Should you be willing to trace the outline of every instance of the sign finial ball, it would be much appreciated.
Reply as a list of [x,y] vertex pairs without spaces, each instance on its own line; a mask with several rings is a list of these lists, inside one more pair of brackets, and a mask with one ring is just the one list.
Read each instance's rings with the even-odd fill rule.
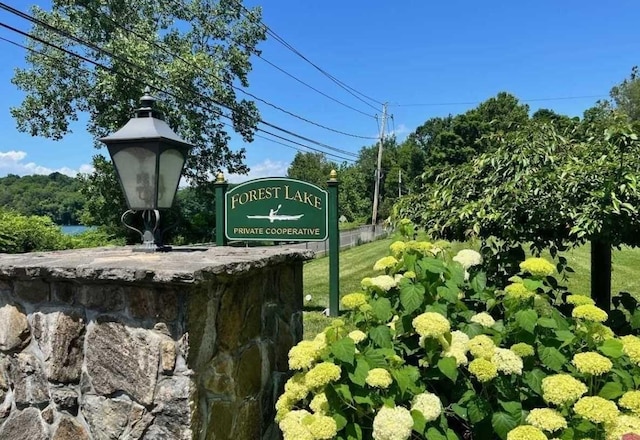
[[330,175],[330,179],[332,180],[336,180],[337,178],[337,174],[336,170],[331,170]]

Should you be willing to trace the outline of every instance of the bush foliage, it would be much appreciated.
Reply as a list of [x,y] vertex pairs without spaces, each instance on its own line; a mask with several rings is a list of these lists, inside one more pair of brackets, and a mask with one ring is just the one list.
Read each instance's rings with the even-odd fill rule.
[[54,223],[49,217],[41,216],[27,216],[0,209],[0,253],[20,253],[38,251],[56,250],[102,246],[107,245],[123,245],[125,240],[116,240],[105,232],[101,230],[91,230],[72,236],[64,234],[59,226]]
[[[346,439],[405,440],[413,437],[434,440],[474,439],[539,440],[556,438],[566,440],[588,439],[599,440],[630,439],[631,433],[640,434],[640,348],[640,337],[617,335],[608,325],[608,314],[594,305],[589,296],[570,294],[558,283],[556,266],[541,258],[529,258],[518,266],[519,273],[498,289],[488,285],[480,253],[467,249],[450,258],[445,243],[398,241],[390,245],[391,255],[378,260],[373,267],[380,275],[362,280],[362,290],[343,296],[344,320],[337,319],[313,340],[300,342],[289,352],[289,367],[294,371],[276,405],[278,422],[286,440],[317,439]],[[410,232],[410,223],[402,227]]]

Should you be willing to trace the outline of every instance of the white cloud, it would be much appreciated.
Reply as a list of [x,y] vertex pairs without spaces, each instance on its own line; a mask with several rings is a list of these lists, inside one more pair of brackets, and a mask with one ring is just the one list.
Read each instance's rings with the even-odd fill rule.
[[278,161],[274,161],[267,159],[262,162],[250,166],[250,171],[247,175],[231,174],[226,176],[227,180],[232,183],[240,183],[248,180],[266,177],[280,177],[285,176],[288,168],[290,164],[288,162]]
[[402,135],[407,134],[411,131],[410,130],[405,124],[399,124],[396,128],[389,133],[391,135],[395,135],[398,139]]
[[58,169],[51,168],[31,162],[25,162],[25,158],[27,157],[27,153],[23,151],[18,151],[13,150],[5,152],[0,151],[0,176],[11,174],[15,174],[20,176],[37,174],[46,175],[56,172],[67,175],[74,178],[80,172],[87,173],[93,171],[93,166],[86,164],[81,165],[79,171],[68,167],[56,168]]

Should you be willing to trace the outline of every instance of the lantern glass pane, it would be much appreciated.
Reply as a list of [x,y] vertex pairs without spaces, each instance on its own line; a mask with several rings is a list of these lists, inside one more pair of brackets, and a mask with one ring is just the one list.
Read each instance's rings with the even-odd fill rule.
[[156,194],[155,179],[155,169],[156,165],[155,154],[148,149],[139,147],[129,147],[119,151],[113,155],[113,160],[120,177],[130,209],[138,210],[149,209],[155,209]]
[[181,174],[185,159],[184,155],[178,150],[172,148],[161,153],[160,157],[159,170],[158,195],[158,208],[170,208],[172,204],[180,180]]

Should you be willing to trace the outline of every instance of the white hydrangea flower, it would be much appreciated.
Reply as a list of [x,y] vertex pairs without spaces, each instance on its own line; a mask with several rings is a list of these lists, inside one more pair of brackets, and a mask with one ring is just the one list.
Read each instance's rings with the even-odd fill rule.
[[416,395],[413,400],[411,409],[416,410],[423,414],[424,418],[428,422],[436,420],[440,415],[442,411],[442,404],[438,396],[431,393],[426,392],[421,394]]
[[376,415],[373,422],[373,432],[372,436],[374,440],[408,440],[411,434],[413,426],[413,419],[410,413],[406,408],[400,407],[382,407]]
[[470,322],[475,323],[477,323],[485,327],[492,327],[495,323],[495,321],[492,316],[485,312],[482,312],[475,315],[470,318]]
[[469,249],[463,249],[458,252],[453,258],[453,260],[459,263],[463,266],[465,270],[470,268],[470,267],[482,264],[482,256],[476,251]]

